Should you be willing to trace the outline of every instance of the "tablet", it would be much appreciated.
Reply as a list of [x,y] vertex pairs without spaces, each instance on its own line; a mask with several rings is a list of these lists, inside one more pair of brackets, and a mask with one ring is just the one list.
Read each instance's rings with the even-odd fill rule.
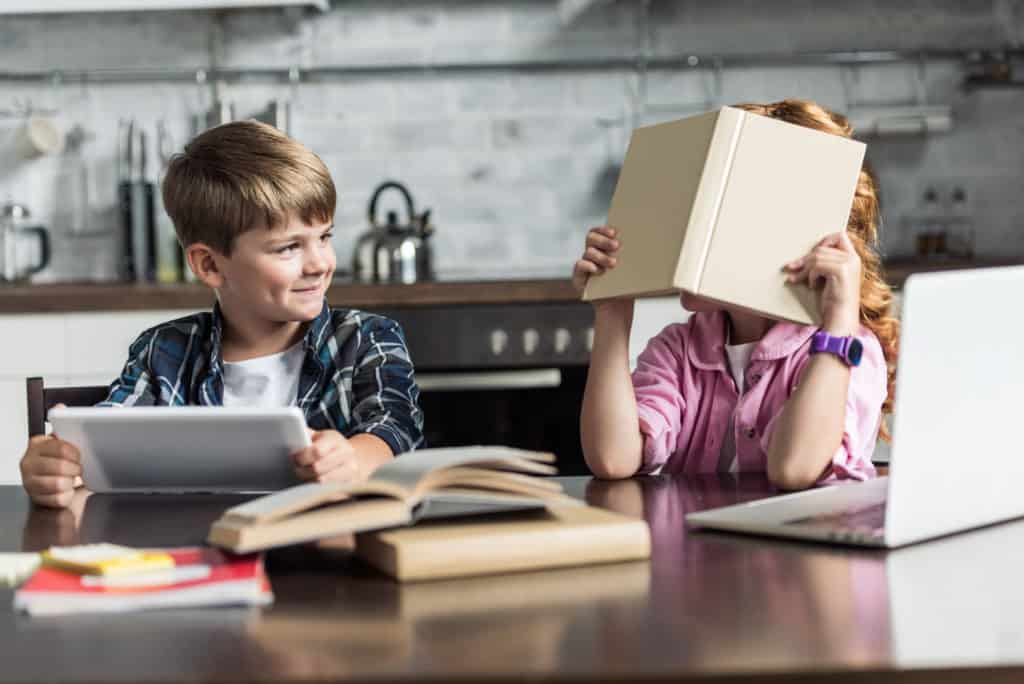
[[190,407],[61,407],[50,409],[48,418],[56,435],[78,447],[81,455],[83,486],[96,493],[146,492],[163,493],[207,492],[212,493],[273,491],[299,483],[289,456],[312,443],[303,415],[297,408]]

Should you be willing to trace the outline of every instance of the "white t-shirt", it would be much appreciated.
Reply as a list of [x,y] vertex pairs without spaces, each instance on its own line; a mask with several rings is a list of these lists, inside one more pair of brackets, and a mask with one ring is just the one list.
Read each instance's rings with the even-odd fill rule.
[[237,362],[224,362],[223,367],[224,391],[223,402],[224,406],[280,407],[296,405],[299,381],[305,354],[302,340],[283,352]]
[[728,359],[731,374],[737,386],[738,394],[742,395],[745,388],[745,382],[744,373],[749,363],[753,351],[759,342],[732,345],[726,344],[725,348]]
[[[759,342],[731,345],[725,345],[729,369],[736,384],[738,394],[742,395],[745,388],[745,371],[748,365],[753,351]],[[738,471],[738,462],[736,456],[734,433],[735,429],[734,416],[729,420],[719,459],[719,469],[734,473]]]

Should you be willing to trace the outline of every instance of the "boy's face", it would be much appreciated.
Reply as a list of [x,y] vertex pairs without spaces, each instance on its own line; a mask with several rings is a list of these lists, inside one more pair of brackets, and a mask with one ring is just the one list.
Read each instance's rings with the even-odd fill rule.
[[273,229],[255,228],[236,237],[231,257],[217,256],[218,267],[223,280],[218,292],[222,305],[236,315],[242,315],[254,320],[273,323],[311,320],[319,314],[336,266],[336,256],[331,240],[332,223],[305,224],[297,217],[290,217],[286,224]]

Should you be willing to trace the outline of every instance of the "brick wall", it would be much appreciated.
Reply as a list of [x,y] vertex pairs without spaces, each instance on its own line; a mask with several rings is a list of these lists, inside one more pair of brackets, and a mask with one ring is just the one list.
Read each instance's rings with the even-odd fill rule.
[[[355,236],[364,228],[366,203],[375,184],[388,177],[405,181],[421,206],[433,208],[440,269],[560,269],[567,272],[587,227],[603,220],[611,189],[609,168],[622,157],[629,125],[671,118],[732,102],[807,97],[844,111],[864,102],[923,101],[953,106],[954,124],[950,133],[869,140],[869,155],[879,173],[884,194],[885,246],[891,254],[913,249],[913,216],[925,187],[965,187],[980,254],[1024,253],[1024,194],[1019,191],[1024,162],[1020,137],[1024,90],[963,90],[961,66],[948,62],[859,67],[841,75],[839,66],[728,66],[717,81],[711,71],[651,71],[642,83],[633,69],[528,73],[420,74],[292,84],[256,80],[222,86],[220,93],[244,117],[261,110],[272,97],[292,101],[294,134],[326,160],[339,188],[337,244],[341,263],[347,263]],[[819,0],[651,2],[646,21],[642,1],[599,2],[567,26],[560,22],[555,1],[378,2],[336,2],[328,14],[285,9],[0,17],[0,71],[134,67],[298,67],[631,57],[644,51],[653,56],[897,48],[1017,47],[1024,32],[1024,2],[1005,0],[916,0],[904,2]],[[162,117],[179,147],[191,133],[191,115],[211,105],[210,86],[154,83],[116,85],[3,82],[0,112],[28,103],[54,111],[65,130],[80,125],[88,135],[81,149],[89,187],[86,218],[75,220],[67,192],[78,167],[71,153],[24,162],[11,157],[8,143],[19,120],[0,116],[0,197],[21,200],[55,232],[55,264],[41,279],[106,278],[114,276],[115,229],[114,191],[117,120],[131,115],[152,131]]]

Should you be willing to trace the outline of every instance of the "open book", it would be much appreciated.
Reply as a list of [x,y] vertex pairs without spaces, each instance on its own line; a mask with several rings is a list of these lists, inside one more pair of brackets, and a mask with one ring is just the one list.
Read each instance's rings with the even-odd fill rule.
[[239,553],[314,540],[344,534],[406,525],[421,519],[543,508],[550,503],[578,503],[564,494],[559,482],[534,476],[556,474],[553,454],[496,446],[423,449],[402,455],[378,468],[368,481],[360,483],[311,483],[295,486],[230,508],[211,527],[207,542]]
[[806,254],[822,237],[845,229],[865,151],[864,143],[725,106],[717,111],[634,130],[608,213],[608,224],[617,229],[621,242],[616,268],[589,279],[583,300],[685,291],[708,299],[737,306],[762,315],[807,324],[819,324],[814,292],[804,284],[786,284],[783,265]]

